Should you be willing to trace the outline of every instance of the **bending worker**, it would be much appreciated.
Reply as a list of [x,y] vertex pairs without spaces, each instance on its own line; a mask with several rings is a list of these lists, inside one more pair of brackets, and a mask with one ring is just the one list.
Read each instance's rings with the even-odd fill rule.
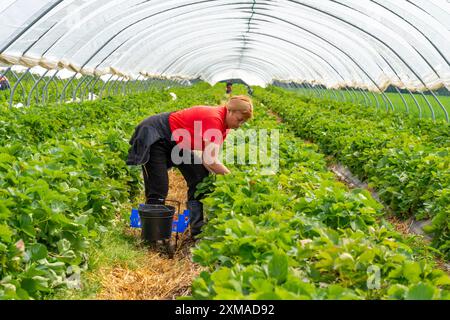
[[187,206],[191,213],[191,236],[195,238],[199,234],[204,223],[203,216],[203,206],[200,201],[204,194],[195,196],[197,186],[209,173],[218,174],[227,174],[231,172],[218,160],[219,150],[230,129],[237,129],[245,122],[252,117],[253,109],[251,99],[246,96],[234,96],[223,106],[196,106],[178,111],[158,114],[147,118],[138,125],[130,141],[131,146],[129,150],[127,162],[128,165],[142,165],[145,188],[146,203],[164,203],[169,190],[168,169],[172,167],[178,167],[188,185]]

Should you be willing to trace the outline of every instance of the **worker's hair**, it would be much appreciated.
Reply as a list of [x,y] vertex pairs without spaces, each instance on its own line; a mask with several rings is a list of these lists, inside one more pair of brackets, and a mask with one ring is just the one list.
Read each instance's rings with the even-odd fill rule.
[[237,95],[239,96],[234,96],[229,99],[226,106],[228,111],[239,111],[248,119],[252,117],[253,115],[253,106],[252,101],[248,96],[242,95]]

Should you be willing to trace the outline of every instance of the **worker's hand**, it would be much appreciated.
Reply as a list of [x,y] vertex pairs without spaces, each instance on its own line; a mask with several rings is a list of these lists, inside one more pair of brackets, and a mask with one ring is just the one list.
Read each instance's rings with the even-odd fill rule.
[[207,168],[209,172],[216,174],[221,174],[225,175],[226,174],[230,174],[231,172],[229,169],[222,164],[220,163],[216,163],[212,165],[209,165],[205,168]]
[[221,174],[225,175],[230,173],[230,171],[227,167],[222,164],[218,158],[220,147],[220,146],[214,143],[210,142],[205,142],[205,150],[202,154],[202,158],[203,164],[208,171],[215,174]]
[[208,171],[214,174],[218,174],[223,175],[230,174],[231,172],[227,167],[220,163],[215,163],[217,164],[208,165],[204,164]]
[[231,173],[229,169],[222,164],[216,164],[210,165],[203,163],[204,166],[210,173],[215,174],[223,174],[223,175]]

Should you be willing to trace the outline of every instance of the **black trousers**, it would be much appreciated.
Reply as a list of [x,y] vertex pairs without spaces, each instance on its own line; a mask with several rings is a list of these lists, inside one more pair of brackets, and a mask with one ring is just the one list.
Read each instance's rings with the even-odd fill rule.
[[146,203],[158,203],[158,199],[166,199],[169,188],[168,170],[172,167],[178,167],[187,183],[188,189],[188,193],[187,195],[188,201],[201,199],[204,195],[199,195],[195,198],[196,186],[210,173],[201,163],[196,165],[193,161],[194,156],[191,152],[181,150],[181,154],[184,152],[189,152],[189,156],[191,157],[191,164],[187,164],[183,163],[175,165],[172,161],[171,158],[172,149],[176,146],[175,142],[164,139],[160,139],[151,146],[149,160],[143,167],[143,172],[145,188]]

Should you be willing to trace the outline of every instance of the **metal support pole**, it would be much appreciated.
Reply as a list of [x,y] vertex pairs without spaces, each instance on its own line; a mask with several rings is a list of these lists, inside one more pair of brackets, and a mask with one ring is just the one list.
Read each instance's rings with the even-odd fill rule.
[[124,94],[125,96],[126,88],[126,87],[128,80],[126,80],[124,79],[120,84],[119,90],[119,94],[123,96]]
[[87,90],[88,92],[88,101],[89,99],[89,86],[93,81],[95,78],[96,77],[91,77],[91,79],[87,82],[86,87],[85,89],[80,91],[81,95],[81,100],[83,103],[84,99],[84,97]]
[[150,89],[152,89],[156,87],[157,81],[153,79],[149,79],[148,82],[147,88]]
[[103,91],[113,76],[112,73],[111,76],[107,79],[109,80],[105,81],[100,90],[99,95],[101,101],[103,98]]
[[145,90],[146,80],[145,78],[141,80],[140,79],[138,83],[139,91],[140,92],[144,92]]
[[298,85],[298,89],[300,90],[298,90],[300,95],[305,95],[304,90],[304,88],[303,83],[299,83]]
[[401,92],[398,88],[398,87],[395,86],[396,91],[397,91],[400,96],[400,98],[402,99],[404,106],[405,104],[406,113],[410,114],[409,113],[409,107]]
[[125,77],[120,77],[118,80],[116,85],[114,89],[115,89],[114,91],[114,95],[118,95],[118,91],[122,83],[122,81],[124,78]]
[[106,96],[111,96],[110,92],[112,87],[114,86],[116,82],[114,82],[118,79],[115,78],[114,79],[110,79],[112,80],[108,82],[106,86]]
[[355,103],[353,100],[353,96],[347,86],[343,88],[347,91],[348,95],[348,99],[349,98],[351,103]]
[[4,73],[0,73],[0,76],[6,76],[6,75],[11,69],[11,67],[8,67]]
[[372,105],[369,94],[368,93],[368,89],[366,90],[362,90],[363,93],[367,100],[367,106],[369,107],[373,106]]
[[123,90],[123,94],[124,96],[128,94],[128,92],[127,92],[130,79],[129,81],[129,79],[125,81],[122,86]]
[[382,96],[384,96],[386,100],[389,104],[393,112],[394,110],[395,112],[395,109],[391,101],[387,95],[383,92],[381,92]]
[[381,91],[381,97],[383,102],[384,102],[386,109],[386,111],[389,111],[389,107],[386,100],[385,101],[385,97],[383,93]]
[[435,118],[435,114],[434,110],[432,106],[426,97],[423,93],[424,92],[419,92],[421,95],[425,100],[431,112],[433,122],[434,121],[436,120]]
[[315,85],[311,85],[311,89],[312,88],[314,92],[314,96],[317,98],[320,98],[321,97],[320,93]]
[[364,103],[365,101],[366,106],[370,106],[370,100],[368,96],[365,91],[366,90],[364,90],[360,88],[361,93],[362,92],[364,99]]
[[[27,92],[28,91],[24,90],[22,92],[22,100],[24,104],[26,104],[26,100],[28,99],[25,99],[29,96],[27,96]],[[31,81],[32,79],[33,85],[37,81],[33,74],[33,72],[32,74],[30,69],[29,77],[31,77]],[[26,81],[27,81],[25,78],[23,79]],[[24,82],[26,83],[28,82]]]
[[[369,103],[370,108],[371,107],[375,107],[376,106],[376,102],[377,102],[374,94],[368,89],[367,94],[368,99]],[[374,102],[373,104],[371,97],[373,98]]]
[[135,93],[140,93],[141,91],[141,84],[142,80],[138,77],[135,81]]
[[112,88],[112,95],[114,95],[114,96],[118,94],[118,88],[120,87],[122,79],[124,78],[122,77],[121,77],[117,79],[116,82]]
[[315,94],[313,87],[312,88],[311,84],[307,83],[304,84],[308,87],[308,93],[309,93],[308,95],[310,98],[316,95]]
[[140,82],[139,78],[141,77],[140,73],[136,79],[135,78],[134,87],[135,93],[138,93],[139,91],[139,80]]
[[[362,97],[362,101],[361,104],[366,105],[367,105],[366,102],[366,100],[364,94],[362,92],[361,88],[356,88],[356,90],[354,91],[358,92],[358,96],[361,97]],[[360,100],[361,102],[361,99]]]
[[[20,87],[21,85],[22,91],[23,93],[25,90],[25,88],[22,82],[20,80],[19,82],[19,77],[15,72],[15,71],[11,69],[11,71],[10,71],[13,76],[16,80],[16,83],[19,83]],[[13,93],[11,89],[10,91],[10,95],[11,97]]]
[[355,97],[355,104],[360,104],[360,99],[357,93],[356,94],[356,90],[352,87],[350,87],[351,92],[352,92]]
[[[49,71],[50,70],[46,70],[34,84],[30,90],[27,101],[26,106],[30,106],[31,101],[33,92],[39,83],[46,75]],[[37,93],[36,96],[36,103],[40,102],[39,101]]]
[[317,85],[315,86],[317,91],[319,95],[320,100],[321,99],[325,99],[326,98],[324,93],[322,91],[321,85]]
[[147,91],[151,89],[152,87],[152,81],[154,81],[150,78],[146,80],[145,86],[145,90]]
[[100,77],[96,77],[95,79],[96,79],[92,86],[90,87],[88,86],[87,85],[85,93],[87,90],[88,96],[88,100],[89,98],[89,94],[90,92],[93,96],[95,93],[95,88],[97,84],[101,79]]
[[419,111],[419,118],[422,118],[422,109],[420,105],[412,92],[408,89],[406,89],[413,99],[413,100],[415,103]]
[[331,90],[330,88],[332,95],[333,93],[334,99],[332,100],[339,101],[339,97],[337,95],[335,91],[336,90],[332,88]]
[[380,109],[380,105],[377,95],[375,95],[375,93],[371,91],[370,91],[376,102],[376,105],[377,109]]
[[311,96],[312,98],[313,92],[312,94],[312,89],[308,83],[304,83],[305,91],[305,95],[310,98]]
[[59,103],[63,103],[64,100],[66,95],[66,91],[68,87],[72,82],[75,78],[78,73],[79,72],[76,72],[65,85],[63,88],[63,89],[60,96]]
[[114,85],[112,90],[113,94],[113,95],[117,95],[118,89],[120,87],[122,79],[124,78],[122,77],[121,77],[117,79],[115,84]]
[[327,87],[327,91],[329,92],[330,100],[336,101],[337,100],[337,96],[336,93],[335,93],[333,88],[328,89]]
[[322,87],[322,85],[318,85],[317,87],[319,94],[321,98],[322,99],[326,99],[327,97],[326,98],[326,93]]
[[358,104],[358,98],[352,87],[349,87],[349,94],[351,95],[352,99],[352,103],[357,104]]
[[144,91],[148,91],[149,89],[150,83],[149,85],[150,79],[147,78],[147,80],[146,78],[142,84],[143,88]]
[[[18,79],[14,86],[13,86],[10,97],[9,108],[10,109],[12,108],[14,95],[18,85],[19,85],[22,80],[29,72],[31,68],[28,68]],[[23,92],[25,92],[25,90],[23,86],[22,84]],[[12,70],[13,74],[15,73]]]
[[359,98],[360,96],[359,100],[362,105],[367,105],[366,101],[365,96],[362,89],[360,88],[356,88],[355,91],[357,92],[358,96]]
[[77,85],[73,91],[72,96],[72,100],[75,101],[77,97],[76,96],[77,93],[82,84],[88,79],[88,76],[83,76],[81,80],[79,81]]
[[334,100],[333,97],[333,95],[330,89],[328,89],[325,85],[324,88],[325,92],[327,96],[328,101],[329,100]]
[[125,78],[124,76],[118,84],[116,88],[116,94],[119,95],[123,95],[123,90],[125,82],[126,82]]
[[108,85],[107,90],[107,96],[111,96],[111,88],[113,88],[117,83],[118,77],[117,79],[110,81],[112,82]]
[[306,91],[304,83],[301,83],[299,84],[300,90],[301,95],[306,95]]
[[147,91],[148,79],[145,79],[145,78],[141,81],[140,85],[142,92]]
[[312,97],[317,98],[321,97],[320,96],[318,91],[317,93],[317,88],[311,84],[309,82],[309,85],[312,91]]
[[291,85],[293,88],[293,92],[296,93],[297,91],[297,87],[296,83],[292,82]]
[[300,84],[300,91],[301,95],[306,96],[307,94],[304,83],[300,83],[299,86]]
[[128,79],[124,85],[124,95],[127,95],[133,92],[131,90],[132,83],[133,83],[131,79]]
[[[84,86],[84,90],[82,86],[80,93],[81,93],[81,100],[84,101],[84,97],[86,96],[89,101],[89,94],[91,93],[90,88],[92,82],[93,84],[94,80],[99,79],[95,76],[91,76],[90,78]],[[87,91],[87,95],[86,93]]]
[[315,97],[317,98],[321,98],[322,97],[321,94],[318,89],[315,85],[311,85],[311,87],[315,93]]
[[135,80],[129,80],[129,85],[127,89],[128,94],[133,94],[137,92],[136,88],[137,86],[137,81]]
[[343,92],[343,90],[341,90],[340,88],[338,89],[337,90],[340,95],[342,99],[342,102],[345,102],[346,100],[345,96]]
[[137,93],[139,92],[138,82],[138,78],[137,78],[133,81],[132,86],[132,93],[136,94]]
[[[49,85],[53,80],[59,72],[59,70],[57,70],[48,81],[47,80],[43,88],[42,95],[42,103],[45,104],[47,100],[48,96],[48,89]],[[57,91],[56,93],[56,98],[57,96]]]
[[323,85],[322,84],[324,92],[324,93],[327,99],[329,100],[333,100],[332,95],[331,97],[331,93],[329,89]]
[[449,122],[449,116],[448,112],[437,96],[436,96],[432,90],[430,90],[431,95],[433,96],[439,105],[440,107],[443,111],[447,122]]

